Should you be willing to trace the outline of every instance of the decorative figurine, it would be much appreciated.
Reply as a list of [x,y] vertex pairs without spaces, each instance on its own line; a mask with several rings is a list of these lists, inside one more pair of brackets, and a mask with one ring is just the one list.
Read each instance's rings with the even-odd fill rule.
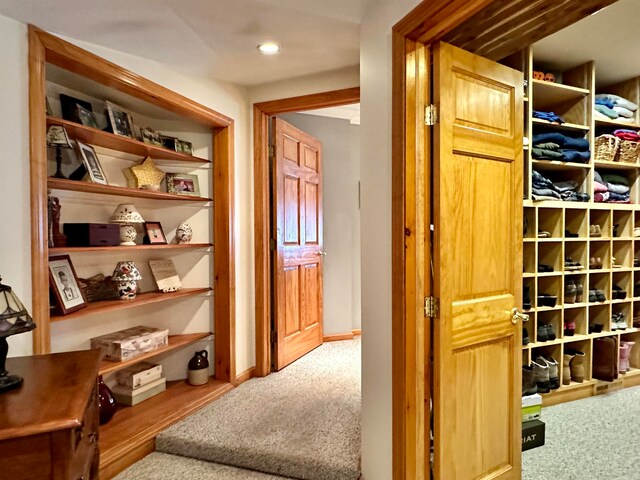
[[60,224],[61,206],[58,197],[48,196],[49,242],[49,247],[65,247],[67,242],[67,237],[60,232]]
[[182,222],[179,226],[176,233],[176,237],[179,244],[187,244],[191,241],[193,234],[192,228],[186,222]]

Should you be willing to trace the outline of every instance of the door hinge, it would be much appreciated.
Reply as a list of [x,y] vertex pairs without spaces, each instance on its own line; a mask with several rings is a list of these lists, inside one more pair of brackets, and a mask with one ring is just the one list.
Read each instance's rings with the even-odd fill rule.
[[424,302],[424,311],[425,317],[430,318],[435,318],[438,313],[438,300],[434,297],[425,297]]
[[274,146],[270,145],[269,144],[268,150],[268,154],[270,159],[273,159],[274,155]]
[[431,104],[425,107],[425,125],[430,126],[435,126],[438,122],[438,109],[436,104]]
[[271,331],[270,334],[270,342],[272,343],[276,343],[277,339],[277,335],[276,331]]
[[270,239],[270,249],[271,251],[275,251],[277,247],[276,240],[274,239]]

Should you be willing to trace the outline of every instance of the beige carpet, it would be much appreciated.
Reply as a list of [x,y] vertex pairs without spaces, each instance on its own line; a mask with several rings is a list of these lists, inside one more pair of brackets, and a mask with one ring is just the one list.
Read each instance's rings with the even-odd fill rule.
[[[218,478],[213,471],[221,465],[210,466],[205,462],[227,465],[278,476],[307,480],[357,480],[360,476],[360,338],[352,341],[334,342],[325,344],[283,370],[268,377],[250,380],[218,400],[163,432],[156,438],[156,450],[174,457],[153,455],[129,468],[117,480],[182,478],[183,473],[173,473],[173,477],[161,475],[191,467],[212,476],[202,478]],[[243,476],[223,476],[231,473],[224,472],[220,478],[256,480],[278,478],[270,476],[257,476],[251,472],[232,472]],[[182,462],[189,459],[201,460],[195,464]]]

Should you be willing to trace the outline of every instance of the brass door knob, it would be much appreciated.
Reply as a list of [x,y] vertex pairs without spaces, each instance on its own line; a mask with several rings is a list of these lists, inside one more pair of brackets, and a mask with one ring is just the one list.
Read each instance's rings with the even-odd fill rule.
[[511,312],[512,318],[511,320],[514,325],[518,323],[520,321],[524,322],[529,320],[529,315],[522,313],[516,308],[514,307]]

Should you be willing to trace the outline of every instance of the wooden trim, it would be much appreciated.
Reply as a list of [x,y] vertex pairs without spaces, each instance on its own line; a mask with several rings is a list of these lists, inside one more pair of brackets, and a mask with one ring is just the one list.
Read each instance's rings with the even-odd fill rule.
[[235,386],[238,386],[256,376],[255,373],[256,369],[255,367],[251,367],[238,375],[236,378],[235,382]]
[[47,210],[46,119],[45,84],[45,48],[39,36],[35,35],[34,28],[29,28],[29,111],[30,133],[30,175],[32,290],[32,302],[31,313],[37,327],[32,333],[33,354],[44,354],[50,352],[49,302],[48,245],[48,229],[47,222],[41,220],[47,218]]
[[360,87],[346,89],[282,99],[254,104],[254,123],[253,127],[254,149],[254,209],[255,251],[255,300],[256,334],[256,376],[260,377],[268,375],[271,370],[270,320],[271,316],[271,274],[269,240],[271,236],[269,166],[268,161],[268,117],[284,113],[358,103],[360,99]]
[[361,334],[361,329],[357,328],[359,329],[353,329],[352,332],[354,336],[360,336]]
[[131,465],[142,459],[155,451],[155,438],[151,438],[130,450],[113,462],[100,468],[99,477],[102,480],[109,480],[111,479]]
[[355,336],[353,332],[347,332],[349,333],[345,333],[333,334],[323,335],[323,342],[343,341],[344,340],[352,340]]

